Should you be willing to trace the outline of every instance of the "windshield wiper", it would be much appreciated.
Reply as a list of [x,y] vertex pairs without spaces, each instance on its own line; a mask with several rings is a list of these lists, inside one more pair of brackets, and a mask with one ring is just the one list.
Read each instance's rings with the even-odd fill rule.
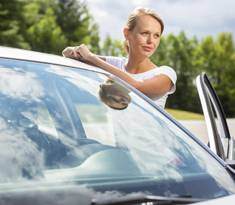
[[141,203],[154,202],[159,205],[176,204],[186,204],[198,202],[205,200],[205,199],[192,198],[186,197],[169,197],[150,195],[137,194],[135,195],[129,195],[117,198],[109,199],[92,199],[91,205],[128,205]]

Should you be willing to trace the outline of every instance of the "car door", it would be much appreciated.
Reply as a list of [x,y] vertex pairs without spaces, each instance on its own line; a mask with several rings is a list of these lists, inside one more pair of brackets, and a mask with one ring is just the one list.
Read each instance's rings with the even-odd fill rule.
[[209,141],[209,145],[212,151],[223,159],[223,160],[228,161],[234,160],[235,157],[234,140],[231,136],[228,127],[226,120],[226,116],[221,103],[206,74],[202,72],[202,74],[197,76],[196,80],[196,84],[204,115],[207,128],[208,135]]

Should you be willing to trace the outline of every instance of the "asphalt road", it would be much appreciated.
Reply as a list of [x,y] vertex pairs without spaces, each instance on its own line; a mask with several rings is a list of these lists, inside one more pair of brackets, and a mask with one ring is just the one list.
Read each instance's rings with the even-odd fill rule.
[[[207,129],[206,126],[205,121],[188,120],[189,121],[180,121],[181,125],[182,124],[190,131],[196,136],[200,138],[204,143],[207,143],[208,141]],[[227,119],[227,122],[229,127],[230,135],[234,137],[235,139],[235,119]]]

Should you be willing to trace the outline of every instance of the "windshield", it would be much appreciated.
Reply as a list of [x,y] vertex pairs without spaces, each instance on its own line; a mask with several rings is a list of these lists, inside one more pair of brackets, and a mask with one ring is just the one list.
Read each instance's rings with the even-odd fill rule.
[[103,74],[91,71],[47,64],[5,59],[0,59],[0,178],[1,186],[9,182],[14,183],[25,181],[44,181],[48,183],[58,181],[71,181],[77,184],[85,184],[95,190],[108,191],[119,191],[127,193],[136,192],[147,192],[151,194],[165,196],[189,196],[203,198],[213,198],[230,194],[235,192],[234,181],[221,164],[220,164],[204,149],[166,117],[136,94]]

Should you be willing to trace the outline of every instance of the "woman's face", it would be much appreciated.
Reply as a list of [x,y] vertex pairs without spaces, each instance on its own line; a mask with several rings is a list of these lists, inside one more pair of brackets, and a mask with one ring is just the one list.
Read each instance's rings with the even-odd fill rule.
[[129,31],[130,30],[126,30],[125,36],[127,40],[129,43],[129,54],[133,53],[135,55],[140,56],[149,57],[154,53],[158,46],[160,42],[161,32],[161,25],[156,19],[149,15],[142,15],[144,16],[139,16],[137,20],[136,25],[133,30]]

